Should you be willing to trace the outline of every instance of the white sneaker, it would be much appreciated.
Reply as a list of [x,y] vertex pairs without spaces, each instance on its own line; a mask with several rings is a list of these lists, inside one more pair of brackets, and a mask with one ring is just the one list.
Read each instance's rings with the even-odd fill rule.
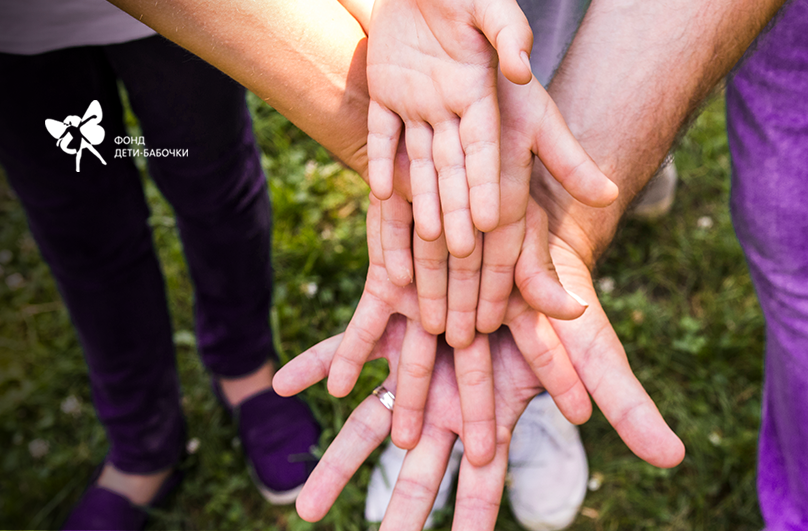
[[669,157],[660,170],[646,185],[629,208],[629,216],[633,218],[648,221],[655,221],[670,212],[674,201],[678,175],[673,159]]
[[[513,513],[522,526],[531,531],[556,531],[566,528],[576,517],[586,492],[588,476],[586,455],[576,427],[564,418],[549,394],[543,393],[531,401],[514,429],[509,452],[509,470],[506,484]],[[407,451],[389,442],[371,475],[365,507],[365,519],[370,522],[382,522]],[[423,529],[430,529],[434,526],[433,515],[447,506],[454,478],[458,472],[463,451],[463,444],[458,440],[455,444],[435,502]]]
[[[368,488],[365,509],[365,519],[370,522],[377,523],[382,521],[391,499],[394,487],[402,467],[407,451],[399,448],[389,441],[372,472]],[[463,444],[458,440],[453,447],[447,469],[441,481],[435,501],[423,529],[430,529],[434,527],[434,514],[445,508],[448,502],[454,478],[458,472],[463,451]]]
[[550,395],[544,392],[532,400],[516,425],[510,446],[509,459],[509,470],[506,482],[509,499],[513,513],[521,525],[531,531],[554,531],[563,529],[570,525],[577,515],[586,493],[588,476],[588,468],[585,451],[579,437],[578,428],[567,420],[558,409]]

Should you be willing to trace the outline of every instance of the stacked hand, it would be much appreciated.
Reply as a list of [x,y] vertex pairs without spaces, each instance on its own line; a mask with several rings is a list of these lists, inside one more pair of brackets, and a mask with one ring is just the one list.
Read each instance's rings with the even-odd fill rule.
[[[575,372],[569,373],[567,365],[571,360],[584,385],[626,444],[639,456],[655,466],[671,467],[682,461],[684,449],[681,442],[665,423],[649,396],[631,372],[621,345],[596,299],[588,269],[574,248],[557,235],[551,234],[550,252],[563,281],[593,300],[585,315],[573,321],[552,320],[533,310],[517,295],[512,296],[505,318],[514,335],[503,329],[491,334],[485,344],[490,350],[495,417],[491,420],[496,436],[492,458],[485,464],[475,466],[469,446],[479,443],[473,434],[469,437],[462,397],[463,378],[458,371],[459,353],[441,341],[418,346],[417,321],[394,313],[388,302],[398,297],[413,307],[413,287],[400,288],[378,278],[369,278],[367,287],[387,314],[366,321],[371,328],[362,347],[371,349],[366,359],[386,358],[391,371],[383,386],[397,395],[393,415],[372,395],[354,411],[310,478],[297,503],[298,511],[305,520],[315,521],[323,517],[353,473],[395,426],[397,416],[416,413],[406,405],[407,385],[417,384],[408,370],[403,370],[405,351],[430,347],[436,353],[422,416],[423,432],[407,456],[382,529],[420,529],[428,516],[456,436],[461,436],[467,451],[461,466],[454,523],[456,529],[494,529],[507,463],[507,450],[513,426],[529,400],[544,387],[553,394],[567,416],[580,415],[582,421],[589,415],[589,402],[580,403],[576,395],[583,392]],[[328,376],[337,351],[358,323],[355,318],[344,336],[335,336],[309,349],[280,370],[273,381],[276,391],[283,395],[293,394]],[[369,235],[371,270],[380,270],[378,246]],[[368,217],[372,228],[378,215],[378,203],[372,199]],[[582,407],[576,412],[563,405],[569,402]]]
[[[597,301],[584,259],[592,250],[580,249],[581,238],[569,242],[569,233],[551,226],[543,206],[557,214],[561,196],[595,207],[609,205],[617,196],[616,186],[604,176],[574,138],[554,104],[539,83],[521,68],[525,20],[514,15],[507,0],[441,2],[420,6],[417,0],[377,1],[369,26],[368,77],[371,98],[368,127],[369,178],[372,190],[368,219],[369,270],[364,292],[346,332],[307,351],[278,373],[275,385],[280,393],[294,393],[327,376],[329,392],[342,397],[352,389],[366,360],[387,357],[391,372],[385,387],[397,391],[393,418],[374,396],[359,407],[326,454],[300,498],[298,508],[304,518],[319,519],[356,468],[390,431],[396,445],[412,450],[402,470],[402,495],[394,498],[386,519],[403,528],[396,515],[427,515],[456,433],[466,446],[458,494],[459,509],[472,496],[481,495],[488,503],[479,518],[472,517],[474,504],[457,513],[455,523],[464,529],[492,527],[499,501],[510,432],[529,399],[543,386],[571,422],[582,423],[591,415],[589,392],[632,451],[657,466],[673,466],[682,460],[683,448],[631,371],[622,347]],[[542,195],[530,196],[530,181],[534,170],[553,180]],[[481,6],[505,5],[498,17],[480,19]],[[491,43],[497,44],[504,72],[521,86],[496,73],[496,55]],[[425,473],[416,463],[432,462]],[[445,332],[446,345],[435,335]],[[401,139],[402,119],[407,131]]]
[[[544,321],[539,328],[541,339],[558,345],[557,333],[581,350],[578,354],[589,380],[594,386],[593,396],[623,439],[640,457],[657,466],[675,466],[683,458],[683,446],[664,422],[652,402],[628,369],[624,353],[611,328],[586,330],[605,318],[601,311],[592,322],[573,327],[574,321],[565,323]],[[467,445],[458,383],[453,366],[458,357],[445,343],[439,342],[425,411],[422,436],[415,447],[408,452],[381,529],[412,530],[421,529],[432,506],[455,439],[459,435]],[[485,466],[473,466],[466,453],[461,464],[453,528],[465,530],[489,530],[494,528],[504,482],[510,433],[529,400],[541,390],[541,383],[530,370],[513,339],[505,329],[490,335],[496,417],[496,444],[494,458]],[[391,431],[391,413],[371,394],[352,414],[315,469],[297,501],[298,512],[305,520],[316,521],[323,517],[353,474]],[[335,336],[313,347],[290,362],[277,373],[274,382],[276,392],[290,396],[326,377],[341,336]],[[398,378],[407,331],[406,317],[393,314],[369,359],[382,357],[388,360],[391,372],[383,385],[397,395],[394,411],[398,408],[402,387]]]
[[[547,316],[570,320],[580,316],[585,309],[581,298],[568,293],[557,279],[547,247],[547,219],[528,193],[534,154],[539,155],[560,184],[587,204],[606,205],[616,197],[616,187],[602,174],[573,137],[548,95],[535,79],[523,86],[515,85],[499,75],[498,83],[505,145],[502,158],[502,193],[506,201],[501,225],[483,237],[477,233],[473,254],[462,258],[449,254],[443,236],[429,242],[411,230],[413,212],[406,198],[396,190],[383,202],[373,197],[368,226],[370,265],[365,292],[335,357],[328,386],[334,396],[345,396],[353,386],[375,340],[381,336],[388,316],[399,312],[422,326],[409,325],[411,344],[426,345],[428,334],[446,333],[446,342],[458,349],[457,369],[470,441],[466,446],[471,461],[482,465],[494,455],[492,371],[484,337],[474,331],[493,332],[503,323],[509,305],[514,308],[507,324],[520,327],[516,337],[538,374],[546,360],[537,357],[538,342],[531,338],[529,324],[538,322],[538,310]],[[400,406],[394,420],[393,436],[398,445],[409,449],[417,442],[434,359],[434,347],[404,350],[402,369],[405,393],[398,398]],[[557,385],[552,378],[547,385],[552,394],[565,394],[559,405],[572,421],[583,422],[590,412],[582,386],[571,385],[577,379],[567,363],[567,372],[561,371]],[[398,155],[390,162],[405,194],[409,193],[405,183],[416,184],[405,175],[410,167],[399,142]],[[417,281],[415,290],[402,264],[413,264]],[[524,293],[524,299],[513,289],[515,280]],[[416,291],[419,309],[413,306]]]
[[502,47],[503,64],[514,80],[524,83],[530,79],[529,65],[519,56],[521,51],[530,50],[532,35],[527,21],[514,0],[460,1],[449,10],[450,2],[431,3],[414,0],[378,0],[374,6],[369,28],[368,55],[368,81],[371,100],[368,115],[368,135],[369,178],[373,194],[386,200],[393,191],[393,161],[402,127],[406,126],[406,146],[411,161],[412,195],[416,230],[421,238],[431,242],[441,235],[443,222],[449,250],[454,256],[463,257],[470,255],[475,246],[474,228],[485,231],[493,230],[499,223],[499,115],[496,90],[497,57],[491,42]]
[[[457,358],[443,341],[438,346],[433,379],[424,415],[424,430],[418,445],[408,453],[381,529],[421,530],[431,508],[455,439],[464,429],[457,383],[452,365]],[[493,529],[504,481],[510,433],[529,400],[540,391],[539,383],[526,366],[506,330],[490,336],[491,356],[498,393],[496,397],[497,441],[495,458],[487,466],[475,467],[464,457],[460,470],[455,525],[458,529]],[[306,520],[315,521],[323,517],[349,479],[370,454],[390,434],[391,414],[375,396],[370,396],[352,414],[315,469],[297,501],[298,512]],[[274,387],[281,394],[286,395],[295,393],[327,376],[340,336],[335,336],[317,345],[288,363],[275,377]],[[397,394],[395,405],[397,410],[403,383],[396,381],[407,331],[404,317],[394,315],[370,358],[387,358],[391,371],[384,383],[385,388]]]

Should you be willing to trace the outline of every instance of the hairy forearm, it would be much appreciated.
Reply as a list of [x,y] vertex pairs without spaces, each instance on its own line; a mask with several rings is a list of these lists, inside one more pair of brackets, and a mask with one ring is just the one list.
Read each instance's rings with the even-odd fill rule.
[[705,2],[690,0],[594,0],[549,90],[574,134],[600,167],[620,188],[620,199],[606,209],[593,209],[576,202],[542,172],[535,173],[534,194],[551,215],[551,229],[564,234],[564,239],[573,246],[591,267],[613,236],[620,218],[631,201],[660,165],[680,130],[705,97],[738,60],[756,36],[785,1],[781,0],[720,0]]
[[362,174],[366,175],[366,153],[367,123],[366,40],[361,25],[335,0],[312,0],[304,4],[282,0],[176,0],[156,2],[149,0],[111,0],[111,2],[168,38],[206,60],[250,89],[337,156]]

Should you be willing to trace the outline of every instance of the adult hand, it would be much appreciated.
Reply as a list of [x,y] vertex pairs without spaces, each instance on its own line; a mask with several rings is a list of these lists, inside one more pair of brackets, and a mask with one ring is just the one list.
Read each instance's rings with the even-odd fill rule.
[[[365,288],[355,313],[335,351],[329,372],[328,389],[333,396],[346,396],[354,386],[364,364],[385,332],[391,315],[399,313],[407,317],[406,331],[401,349],[398,379],[402,384],[393,421],[393,438],[400,447],[409,448],[415,446],[421,434],[424,410],[433,370],[437,337],[421,328],[415,285],[397,286],[387,278],[384,263],[384,254],[380,245],[380,201],[371,195],[367,219],[368,249],[370,262]],[[458,350],[456,368],[460,383],[465,425],[466,452],[471,462],[480,465],[492,460],[495,450],[495,434],[493,385],[487,337],[482,335],[464,349]]]
[[[558,319],[575,319],[586,309],[579,296],[564,293],[549,258],[546,215],[534,202],[529,202],[530,181],[535,158],[539,159],[549,173],[574,199],[592,207],[603,207],[612,203],[618,196],[617,186],[604,175],[571,133],[554,102],[535,77],[527,85],[515,85],[500,75],[498,84],[500,109],[502,114],[502,175],[501,179],[502,209],[500,224],[495,230],[485,235],[479,302],[477,308],[476,329],[489,334],[502,324],[514,280],[514,268],[521,253],[541,257],[546,274],[540,276],[541,282],[534,291],[545,294],[540,298],[534,297],[529,300],[536,310]],[[536,237],[525,243],[525,215]]]
[[[496,393],[497,444],[495,458],[484,467],[475,467],[464,457],[460,471],[453,529],[490,530],[494,527],[503,488],[510,435],[517,420],[531,398],[541,390],[540,383],[529,369],[509,333],[504,329],[490,336],[491,355]],[[432,506],[456,436],[463,433],[459,392],[452,365],[454,357],[445,344],[440,343],[425,413],[423,434],[417,445],[407,455],[381,529],[421,529]],[[375,396],[370,396],[353,412],[309,479],[297,501],[298,512],[305,520],[314,521],[322,518],[352,475],[390,431],[391,415]],[[636,415],[633,403],[622,399],[618,391],[605,397],[600,407],[617,412],[620,419],[616,426],[622,437],[639,444],[642,438],[650,451],[645,458],[652,463],[666,463],[671,467],[679,461],[669,459],[670,448],[669,429],[652,416]],[[336,336],[319,344],[293,360],[277,373],[273,385],[281,395],[291,395],[327,376],[330,360],[340,339]],[[394,393],[401,390],[396,381],[396,369],[404,334],[404,318],[394,315],[372,355],[372,359],[383,357],[389,361],[390,373],[383,385]]]
[[[479,242],[471,255],[462,260],[450,257],[440,238],[431,243],[424,240],[415,232],[411,249],[414,254],[418,296],[425,329],[435,334],[447,331],[447,342],[458,349],[468,346],[474,338],[475,329],[489,334],[502,324],[514,280],[515,264],[521,252],[539,253],[544,257],[548,272],[553,273],[545,238],[533,242],[541,248],[524,248],[525,220],[534,155],[538,156],[555,180],[575,199],[586,205],[600,207],[608,205],[617,198],[618,189],[599,169],[573,136],[552,100],[535,78],[525,86],[513,84],[500,74],[498,78],[499,105],[502,111],[502,169],[501,190],[503,199],[500,224],[495,230],[486,234],[482,244],[483,254],[479,254]],[[394,194],[383,206],[382,244],[389,277],[399,286],[412,281],[408,241],[412,216],[402,199]],[[547,294],[539,301],[534,298],[535,308],[553,318],[572,319],[581,315],[585,307],[578,296],[565,294],[556,276],[544,275]],[[396,160],[397,189],[404,187],[407,153],[400,144]],[[544,222],[544,213],[536,214],[534,209],[531,223]],[[448,286],[446,267],[449,259]]]
[[[421,530],[429,514],[455,440],[458,434],[465,443],[459,391],[453,365],[458,356],[442,341],[439,345],[425,413],[423,433],[417,445],[408,452],[382,526],[383,530]],[[460,468],[454,525],[455,530],[491,530],[494,526],[504,484],[510,435],[517,420],[531,398],[541,390],[538,380],[530,372],[506,330],[490,336],[491,356],[495,375],[497,432],[496,455],[490,463],[481,467],[472,466],[465,454]],[[307,521],[317,521],[325,515],[349,479],[375,448],[383,442],[391,429],[391,414],[372,394],[352,413],[310,477],[297,500],[297,512]],[[336,336],[321,343],[292,360],[276,374],[273,386],[282,395],[294,394],[327,376],[330,363],[340,339]],[[371,355],[372,359],[383,357],[389,361],[390,373],[383,385],[397,396],[394,410],[399,407],[398,397],[403,389],[396,379],[401,350],[405,341],[405,318],[393,315],[384,334]]]
[[[333,359],[328,382],[329,392],[335,396],[345,396],[354,386],[364,363],[383,334],[391,314],[400,313],[408,317],[407,336],[401,356],[398,379],[402,384],[392,430],[393,440],[402,448],[413,448],[420,437],[424,410],[434,362],[435,338],[421,327],[414,285],[397,286],[388,279],[384,268],[386,255],[380,248],[380,209],[387,203],[400,200],[402,209],[407,204],[396,195],[381,203],[371,195],[368,213],[367,235],[370,262],[364,293]],[[557,400],[560,409],[572,422],[584,422],[592,412],[585,390],[567,357],[563,347],[556,342],[547,343],[541,339],[542,331],[550,327],[547,318],[526,305],[518,295],[514,293],[507,321],[531,368]],[[455,371],[459,385],[466,454],[473,464],[482,465],[494,458],[496,441],[492,366],[486,335],[479,334],[455,350]],[[446,339],[452,344],[453,330],[466,326],[474,330],[474,309],[476,305],[482,247],[478,247],[470,257],[459,259],[449,256],[449,286],[468,296],[463,301],[471,310],[450,306]],[[569,298],[554,275],[539,276],[546,268],[534,274],[530,284],[544,286],[540,300],[544,306],[562,305]],[[527,248],[530,253],[537,238],[546,246],[546,224],[531,223]],[[420,256],[420,247],[437,248],[440,242],[424,242],[415,236],[416,257]],[[442,269],[447,274],[445,254],[442,260],[428,263]],[[420,279],[422,262],[416,259],[416,272]],[[428,300],[421,305],[428,313],[432,311]],[[549,255],[546,251],[540,258],[551,264]]]
[[[551,176],[545,175],[541,181],[550,185],[534,192],[533,196],[545,209],[556,210],[549,218],[549,245],[550,257],[560,281],[569,289],[582,296],[588,304],[587,310],[581,317],[570,321],[549,319],[550,329],[535,333],[535,339],[550,344],[558,344],[562,346],[586,389],[623,440],[634,453],[651,464],[665,468],[677,465],[684,458],[684,445],[666,424],[654,403],[632,372],[624,349],[597,298],[589,269],[599,252],[572,216],[563,214],[554,205],[559,199],[558,195],[565,193]],[[539,304],[544,294],[542,287],[547,283],[542,277],[548,274],[543,257],[532,253],[522,253],[517,264],[515,279],[520,293],[530,305]],[[545,236],[544,226],[533,230],[529,224],[526,242]],[[531,364],[534,368],[554,359],[550,357]],[[536,165],[534,176],[544,172],[540,165]],[[515,337],[531,337],[527,334]],[[517,310],[515,305],[509,312]]]
[[[353,387],[364,363],[383,334],[392,313],[404,313],[408,319],[408,339],[402,352],[399,379],[402,385],[393,424],[393,439],[401,448],[413,448],[420,436],[426,399],[434,362],[435,338],[419,325],[419,312],[414,301],[414,285],[396,286],[385,276],[384,263],[387,256],[380,248],[379,220],[381,206],[399,200],[403,209],[407,203],[395,195],[382,203],[371,195],[368,213],[368,244],[370,264],[364,293],[333,360],[327,389],[335,396],[345,396]],[[548,342],[543,339],[550,327],[545,315],[528,306],[517,292],[510,297],[509,313],[506,320],[533,372],[544,382],[548,391],[556,400],[560,409],[572,422],[581,423],[590,417],[591,407],[586,392],[561,345],[555,339]],[[463,414],[467,456],[474,465],[483,465],[495,456],[495,429],[492,367],[486,336],[480,333],[467,343],[456,345],[455,366]],[[528,284],[533,288],[540,288],[540,296],[530,299],[535,306],[561,309],[565,303],[579,304],[569,297],[554,274],[547,246],[547,225],[540,208],[531,201],[529,238],[525,242],[525,253],[534,259],[518,269],[529,276]],[[474,309],[476,305],[482,247],[478,247],[470,257],[459,259],[449,256],[449,286],[468,296],[462,302],[471,308],[450,307],[446,339],[451,346],[455,330],[465,326],[474,331]],[[445,279],[447,263],[445,255],[435,260],[423,262],[417,256],[440,246],[440,242],[424,242],[415,235],[416,271],[420,282],[423,265],[442,270]],[[433,312],[433,301],[421,299],[421,314]]]

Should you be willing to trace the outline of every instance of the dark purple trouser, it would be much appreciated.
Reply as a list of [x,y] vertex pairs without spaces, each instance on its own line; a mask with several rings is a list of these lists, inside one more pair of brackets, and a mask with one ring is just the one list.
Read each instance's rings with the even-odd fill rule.
[[774,27],[758,39],[756,50],[742,63],[727,89],[728,132],[733,161],[732,212],[736,231],[746,254],[750,270],[766,320],[767,338],[762,422],[759,442],[758,487],[760,505],[768,531],[795,531],[808,529],[808,0],[794,0],[785,7]]
[[[270,242],[271,208],[242,88],[212,67],[159,36],[117,45],[73,48],[32,56],[0,55],[0,160],[27,213],[30,229],[55,277],[80,338],[88,365],[95,406],[111,443],[109,458],[122,471],[145,474],[174,464],[184,445],[184,430],[171,329],[164,286],[147,221],[149,214],[138,172],[130,158],[115,158],[115,149],[144,147],[114,143],[114,138],[126,136],[116,80],[124,82],[149,149],[187,149],[189,155],[148,158],[150,174],[174,208],[195,291],[197,344],[204,363],[214,375],[239,376],[253,372],[274,354],[268,320],[271,290]],[[75,156],[62,151],[44,126],[47,118],[61,121],[70,115],[82,116],[92,100],[100,101],[105,138],[96,148],[107,165],[86,149],[82,152],[80,173],[75,171]]]

